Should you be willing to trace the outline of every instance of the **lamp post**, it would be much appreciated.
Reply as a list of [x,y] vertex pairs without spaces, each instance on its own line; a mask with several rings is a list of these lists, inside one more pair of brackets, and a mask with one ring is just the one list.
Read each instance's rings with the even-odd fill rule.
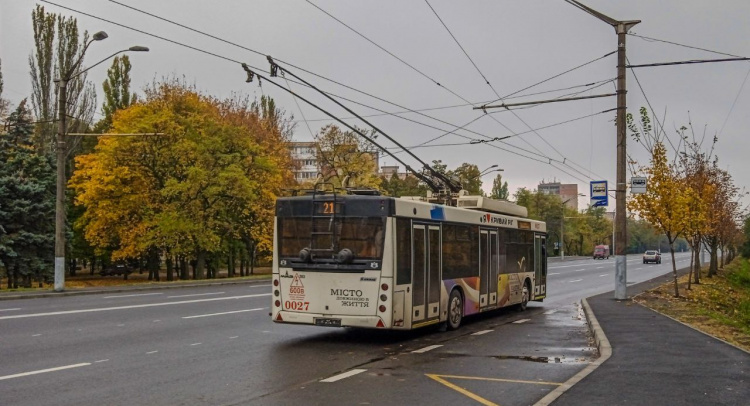
[[136,46],[116,52],[93,65],[81,71],[74,74],[88,47],[94,41],[100,41],[109,37],[103,30],[94,34],[91,39],[84,47],[79,58],[66,72],[62,72],[58,81],[58,131],[56,139],[57,148],[56,153],[57,166],[56,171],[56,204],[55,227],[55,252],[54,275],[54,291],[64,291],[65,277],[65,190],[66,178],[65,169],[66,143],[65,139],[67,115],[67,86],[68,82],[119,53],[129,51],[144,52],[150,50],[146,47]]
[[580,193],[575,197],[572,197],[562,202],[561,207],[562,208],[561,223],[560,245],[561,261],[564,260],[564,217],[565,219],[564,212],[565,204],[570,201],[577,198],[577,196],[585,196],[584,194]]

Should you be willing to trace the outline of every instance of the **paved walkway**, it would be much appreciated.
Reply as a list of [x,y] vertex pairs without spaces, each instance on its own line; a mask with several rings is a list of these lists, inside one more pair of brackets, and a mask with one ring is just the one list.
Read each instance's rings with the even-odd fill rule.
[[[612,347],[612,356],[600,366],[553,402],[554,406],[585,405],[750,405],[750,353],[711,337],[629,300],[620,301],[613,299],[613,292],[588,298],[588,303]],[[671,280],[671,275],[628,287],[628,294],[632,296]]]

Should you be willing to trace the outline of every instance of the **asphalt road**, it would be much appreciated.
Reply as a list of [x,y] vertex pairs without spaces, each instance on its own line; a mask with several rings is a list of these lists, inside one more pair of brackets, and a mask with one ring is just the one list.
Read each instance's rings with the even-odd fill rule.
[[[272,324],[269,318],[270,284],[260,283],[33,299],[0,301],[0,405],[73,405],[96,404],[126,405],[265,404],[423,404],[434,403],[473,404],[484,401],[506,405],[532,404],[580,370],[595,356],[577,300],[614,289],[614,258],[607,260],[582,259],[549,264],[548,297],[543,303],[534,303],[526,313],[505,310],[469,319],[459,331],[443,332],[433,329],[410,332],[372,331]],[[633,284],[671,271],[671,261],[666,254],[661,265],[643,265],[639,256],[628,259],[628,281]],[[689,254],[679,254],[678,269],[689,265]]]

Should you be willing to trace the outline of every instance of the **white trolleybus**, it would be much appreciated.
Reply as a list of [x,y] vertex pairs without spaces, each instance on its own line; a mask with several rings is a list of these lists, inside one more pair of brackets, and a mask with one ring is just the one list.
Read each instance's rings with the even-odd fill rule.
[[528,219],[526,208],[507,202],[475,196],[460,196],[455,201],[457,207],[429,203],[418,198],[396,198],[377,195],[373,190],[369,195],[325,193],[318,190],[309,195],[279,198],[276,204],[272,290],[272,318],[274,322],[324,326],[393,329],[411,329],[443,322],[451,329],[459,328],[464,316],[509,306],[525,309],[529,300],[542,301],[546,295],[547,260],[545,223]]

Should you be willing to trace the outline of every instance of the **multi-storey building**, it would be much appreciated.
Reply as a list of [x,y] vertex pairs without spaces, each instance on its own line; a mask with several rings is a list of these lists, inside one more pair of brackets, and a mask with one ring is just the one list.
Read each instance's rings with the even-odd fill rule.
[[567,200],[566,206],[572,209],[578,210],[578,184],[562,184],[558,182],[547,183],[543,182],[538,185],[538,191],[547,194],[555,195],[559,196],[562,202],[566,202]]

